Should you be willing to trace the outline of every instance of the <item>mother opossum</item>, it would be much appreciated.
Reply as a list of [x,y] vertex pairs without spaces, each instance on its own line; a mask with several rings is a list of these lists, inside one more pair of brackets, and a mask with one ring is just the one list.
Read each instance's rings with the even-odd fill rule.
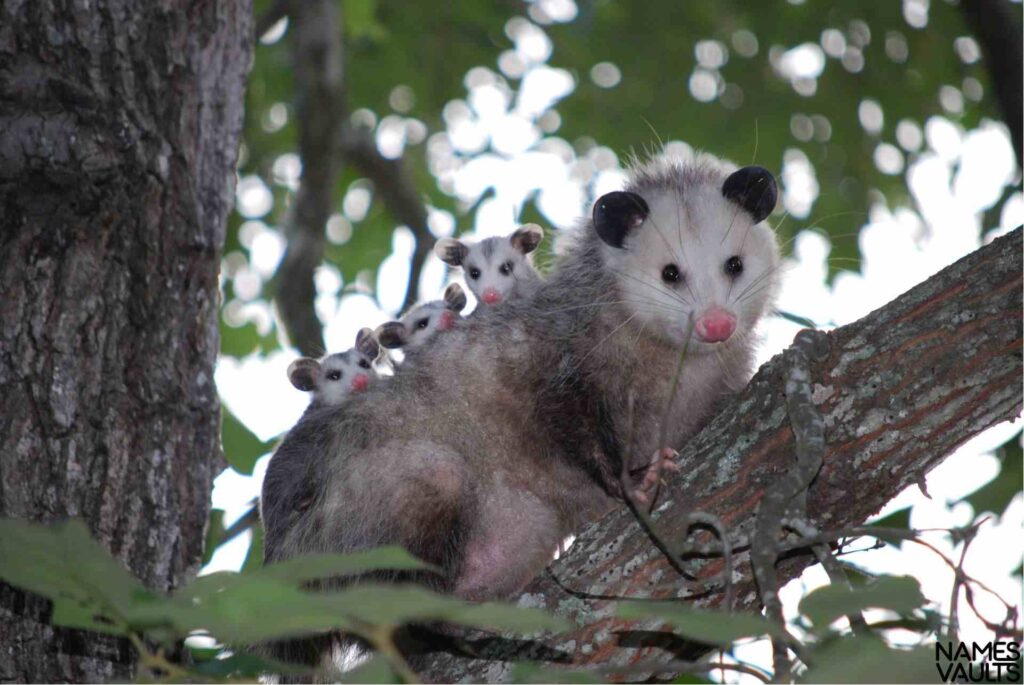
[[[591,219],[574,231],[548,279],[527,299],[492,308],[459,323],[445,336],[411,353],[397,373],[341,406],[312,407],[283,441],[270,463],[261,493],[267,563],[304,554],[353,551],[393,543],[444,569],[439,588],[470,600],[506,596],[520,589],[549,562],[559,542],[622,500],[619,476],[623,466],[637,474],[659,466],[663,448],[678,447],[707,421],[712,403],[746,384],[752,369],[755,325],[773,301],[779,256],[775,236],[764,220],[776,205],[777,191],[774,177],[762,167],[736,168],[706,154],[684,162],[653,161],[631,170],[625,191],[606,194],[596,201]],[[692,332],[672,406],[666,411],[682,346]],[[655,479],[642,475],[632,483],[640,497]],[[668,418],[665,444],[660,444],[664,417]]]

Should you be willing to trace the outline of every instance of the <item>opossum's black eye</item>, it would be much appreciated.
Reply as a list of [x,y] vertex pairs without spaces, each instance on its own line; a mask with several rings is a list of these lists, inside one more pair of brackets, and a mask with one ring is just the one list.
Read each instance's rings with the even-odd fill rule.
[[505,261],[499,268],[500,274],[508,276],[513,272],[514,266],[511,261]]
[[415,323],[415,327],[418,329],[424,329],[428,326],[429,322],[429,318],[425,317],[424,318],[418,319]]
[[740,275],[743,271],[744,266],[742,260],[739,256],[731,256],[725,263],[725,272],[729,275],[733,277]]
[[469,269],[468,273],[471,279],[475,280],[479,278],[482,272],[476,267]]
[[367,360],[363,359],[360,359],[358,363],[359,366],[364,369],[368,369],[370,368],[370,364]]
[[339,370],[332,370],[327,372],[326,377],[328,380],[335,381],[340,380],[342,376],[342,372]]
[[664,282],[672,284],[677,283],[681,280],[681,275],[678,268],[675,264],[669,264],[664,267],[661,275]]

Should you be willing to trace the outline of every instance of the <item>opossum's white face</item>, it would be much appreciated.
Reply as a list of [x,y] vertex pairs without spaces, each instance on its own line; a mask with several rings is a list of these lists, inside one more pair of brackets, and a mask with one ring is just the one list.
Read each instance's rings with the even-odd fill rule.
[[355,346],[347,351],[326,356],[320,360],[304,357],[296,360],[289,365],[288,372],[289,380],[297,389],[313,393],[315,402],[322,404],[336,405],[341,403],[352,394],[366,390],[378,376],[373,364],[380,352],[380,344],[370,328],[364,328],[358,332]]
[[762,220],[776,203],[775,180],[763,169],[749,166],[728,177],[723,190],[724,175],[708,179],[698,175],[693,183],[679,189],[671,184],[640,187],[640,192],[612,193],[599,199],[595,209],[595,228],[607,244],[603,249],[605,261],[616,277],[620,299],[629,316],[651,333],[680,345],[692,330],[690,350],[697,353],[718,350],[722,344],[747,338],[770,305],[774,294],[779,257],[774,232]]
[[465,243],[451,238],[439,240],[435,247],[435,253],[444,261],[452,266],[461,266],[470,290],[482,305],[498,304],[521,294],[523,290],[537,281],[538,276],[528,255],[540,244],[543,237],[543,230],[535,224],[528,224],[507,237],[492,237],[477,243]]
[[418,305],[405,314],[397,321],[392,321],[384,324],[377,329],[376,335],[383,347],[413,349],[422,345],[435,336],[449,330],[460,317],[459,313],[467,304],[466,294],[458,284],[450,284],[444,293],[443,299]]
[[321,363],[321,373],[315,393],[315,400],[325,404],[339,404],[352,394],[366,390],[377,376],[372,365],[373,360],[353,349],[346,352],[329,355]]
[[450,330],[458,316],[458,313],[448,308],[442,302],[432,302],[416,307],[399,320],[405,325],[408,336],[403,346],[406,350],[420,346],[435,335]]

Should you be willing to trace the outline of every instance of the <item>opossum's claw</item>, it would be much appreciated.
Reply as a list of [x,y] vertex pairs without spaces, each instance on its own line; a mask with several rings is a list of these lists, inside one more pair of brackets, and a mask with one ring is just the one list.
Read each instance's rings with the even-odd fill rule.
[[681,468],[677,461],[679,454],[675,449],[665,447],[655,453],[642,478],[631,493],[634,499],[641,504],[648,504],[652,494],[659,483],[664,472],[680,472]]

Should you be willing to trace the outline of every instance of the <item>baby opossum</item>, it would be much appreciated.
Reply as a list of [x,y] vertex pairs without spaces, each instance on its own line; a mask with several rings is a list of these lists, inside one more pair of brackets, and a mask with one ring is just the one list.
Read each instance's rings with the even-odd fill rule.
[[303,357],[292,362],[287,371],[289,379],[295,388],[313,393],[312,405],[337,405],[343,402],[351,393],[365,391],[378,376],[372,365],[380,353],[380,347],[372,329],[364,328],[357,333],[355,346],[345,352],[330,354],[319,360]]
[[477,243],[467,243],[451,238],[438,240],[434,248],[435,254],[443,261],[453,267],[463,267],[470,291],[482,304],[492,305],[517,297],[525,297],[532,293],[541,282],[541,278],[534,267],[529,256],[540,244],[544,235],[543,229],[536,224],[526,224],[507,237],[491,237]]
[[453,283],[446,288],[442,299],[421,304],[412,308],[397,321],[393,321],[382,324],[374,333],[383,346],[391,349],[402,348],[407,351],[421,346],[440,332],[448,331],[468,302],[465,293],[459,284]]
[[[283,441],[270,463],[263,486],[266,562],[312,553],[346,552],[395,543],[445,570],[436,587],[470,600],[507,596],[520,589],[547,564],[560,541],[622,500],[620,473],[642,473],[625,486],[642,494],[657,480],[650,475],[664,464],[665,448],[679,447],[707,421],[712,404],[748,381],[754,357],[754,327],[772,304],[779,254],[773,231],[763,222],[777,202],[774,176],[759,166],[740,169],[705,154],[683,163],[651,162],[631,171],[625,190],[602,196],[557,260],[552,275],[529,296],[483,312],[450,330],[444,345],[425,346],[413,370],[402,368],[352,402],[308,412]],[[677,386],[672,383],[685,341],[692,330]]]

